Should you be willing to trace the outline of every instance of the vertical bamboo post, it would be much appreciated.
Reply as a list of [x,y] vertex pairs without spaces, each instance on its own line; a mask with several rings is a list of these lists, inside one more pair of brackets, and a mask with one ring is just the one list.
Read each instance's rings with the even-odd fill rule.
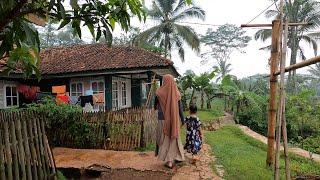
[[4,129],[5,143],[5,147],[7,163],[7,174],[8,180],[13,180],[12,163],[12,157],[10,145],[9,134],[9,126],[7,121],[5,119],[4,124]]
[[18,156],[17,145],[18,143],[16,138],[15,125],[14,118],[16,117],[13,117],[13,113],[10,113],[10,123],[11,139],[11,145],[13,161],[14,173],[14,177],[15,179],[19,179],[20,178],[19,175],[19,165]]
[[20,116],[20,112],[16,112],[18,113],[15,113],[15,119],[14,117],[16,124],[17,134],[19,154],[20,160],[20,164],[22,175],[21,179],[24,180],[28,179],[27,178],[26,166],[25,161],[25,153],[26,151],[23,145],[23,140],[24,142],[26,138],[27,140],[27,137],[25,137],[25,139],[22,138],[22,128],[21,123],[22,117]]
[[269,102],[268,123],[268,145],[267,158],[266,162],[268,167],[272,167],[274,163],[274,153],[275,133],[276,115],[277,105],[276,101],[277,89],[277,77],[273,75],[277,70],[278,65],[279,47],[279,42],[280,24],[280,20],[274,20],[272,23],[272,41],[271,48],[270,69],[270,97]]
[[34,117],[30,116],[30,118],[32,118],[33,125],[35,146],[37,158],[37,163],[38,175],[39,179],[44,179],[44,176],[42,166],[43,166],[41,157],[40,152],[40,145],[38,137],[39,135],[38,136],[37,123],[37,117]]
[[32,172],[31,167],[33,158],[30,151],[29,144],[29,138],[31,138],[32,137],[28,136],[27,131],[27,127],[26,122],[28,119],[28,115],[27,117],[25,113],[22,115],[26,118],[22,120],[22,130],[23,136],[25,140],[24,141],[24,146],[26,158],[27,170],[27,175],[28,179],[32,179]]
[[26,114],[27,118],[28,119],[26,123],[27,125],[27,130],[29,137],[29,143],[31,154],[31,163],[32,167],[33,179],[38,180],[39,178],[38,174],[39,175],[40,174],[38,157],[37,156],[35,142],[35,138],[33,128],[33,118],[28,111],[24,114]]
[[40,115],[39,117],[38,115],[38,118],[36,118],[37,124],[35,128],[37,129],[38,135],[39,147],[41,160],[42,166],[42,170],[44,178],[45,180],[48,176],[47,171],[47,167],[45,166],[47,166],[45,158],[45,152],[43,144],[43,140],[42,138],[43,134],[41,130],[41,126],[40,121],[42,120]]
[[4,113],[0,112],[0,130],[1,128],[0,135],[1,139],[0,140],[0,178],[1,180],[5,180],[6,179],[5,172],[5,166],[6,162],[5,164],[4,154],[5,150],[4,147],[5,147],[3,143],[4,138],[4,134],[2,133],[3,131],[3,124],[5,120],[5,118],[3,118],[3,114]]
[[144,131],[144,119],[142,119],[141,122],[140,137],[140,146],[141,148],[145,148],[145,144]]
[[287,136],[285,114],[285,85],[285,77],[286,55],[287,51],[288,31],[288,21],[286,18],[285,25],[284,34],[282,51],[280,67],[280,98],[278,114],[278,122],[277,143],[276,160],[275,179],[280,179],[280,173],[279,175],[280,169],[280,149],[281,131],[282,129],[282,132],[284,140],[285,160],[286,175],[286,179],[289,180],[290,178],[290,173],[289,162],[288,151]]

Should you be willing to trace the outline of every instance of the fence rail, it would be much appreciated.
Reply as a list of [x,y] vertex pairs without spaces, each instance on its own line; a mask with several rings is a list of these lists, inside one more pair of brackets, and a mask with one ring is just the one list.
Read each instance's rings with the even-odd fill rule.
[[12,112],[6,112],[0,111],[0,180],[25,179],[54,179],[56,173],[54,160],[47,138],[45,131],[45,125],[43,120],[41,117],[30,111]]
[[150,144],[155,144],[157,120],[157,114],[154,110],[141,108],[134,108],[118,111],[98,112],[86,113],[80,114],[77,118],[81,121],[88,122],[89,126],[88,128],[91,134],[88,140],[80,144],[77,144],[75,138],[78,138],[69,133],[64,126],[53,132],[48,132],[49,139],[55,141],[50,143],[58,146],[74,148],[93,148],[97,149],[120,150],[133,150],[137,148],[143,148]]

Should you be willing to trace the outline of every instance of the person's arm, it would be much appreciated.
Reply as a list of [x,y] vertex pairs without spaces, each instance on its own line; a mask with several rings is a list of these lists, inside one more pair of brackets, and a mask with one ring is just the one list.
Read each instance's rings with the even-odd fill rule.
[[154,105],[154,109],[157,110],[158,108],[159,101],[157,96],[155,96]]
[[179,114],[182,125],[186,124],[185,123],[185,120],[183,112],[183,109],[181,101],[178,101],[179,110]]

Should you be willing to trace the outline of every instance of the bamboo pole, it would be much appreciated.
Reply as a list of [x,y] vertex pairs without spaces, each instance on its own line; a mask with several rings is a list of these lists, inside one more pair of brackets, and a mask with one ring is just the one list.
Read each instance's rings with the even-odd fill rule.
[[[285,31],[282,44],[283,44],[282,51],[281,49],[281,53],[280,72],[281,70],[280,79],[280,98],[278,112],[278,120],[277,124],[278,126],[277,135],[276,140],[277,138],[276,145],[276,150],[275,169],[275,179],[278,180],[280,179],[280,150],[281,142],[280,144],[281,139],[282,129],[286,127],[282,127],[284,114],[285,110],[284,108],[285,104],[285,79],[284,75],[286,59],[287,48],[288,28],[287,21],[286,19],[285,26]],[[286,164],[286,168],[288,165],[289,164]],[[286,174],[287,176],[287,171]]]
[[288,147],[287,131],[286,122],[285,111],[286,99],[285,99],[286,97],[284,77],[285,66],[287,49],[288,35],[288,20],[287,20],[285,25],[284,38],[284,45],[283,60],[284,65],[281,72],[283,77],[282,76],[283,82],[283,96],[282,117],[282,122],[281,120],[282,126],[282,131],[284,143],[285,161],[286,176],[286,180],[287,180],[291,179],[290,170],[289,158]]
[[145,107],[146,105],[146,109],[147,107],[148,109],[151,102],[152,95],[155,87],[154,86],[156,82],[156,74],[154,74],[152,81],[150,85],[150,87],[146,103]]
[[[242,28],[245,27],[273,27],[273,24],[242,24],[241,26]],[[288,23],[288,26],[306,26],[311,25],[314,23],[308,22],[302,22],[300,23]]]
[[37,123],[37,117],[29,117],[32,118],[34,134],[35,146],[37,158],[37,163],[38,175],[39,179],[44,179],[44,175],[42,167],[43,166],[41,157],[40,152],[41,152],[40,149],[40,145],[38,137],[39,135],[38,136]]
[[45,152],[43,144],[43,137],[42,139],[43,134],[41,130],[41,123],[40,125],[41,116],[38,116],[38,118],[36,118],[37,123],[36,127],[38,132],[38,137],[40,154],[42,165],[42,169],[44,177],[44,179],[47,179],[48,176],[46,168],[47,168],[46,166],[47,164],[45,160]]
[[6,163],[5,164],[4,154],[5,150],[4,147],[5,147],[3,143],[4,137],[3,130],[4,126],[3,128],[3,123],[4,117],[3,119],[3,114],[4,113],[0,112],[0,124],[1,122],[0,127],[1,128],[0,135],[1,139],[0,140],[0,178],[1,180],[5,180],[6,179],[5,174],[5,165]]
[[280,20],[275,20],[271,23],[273,24],[272,31],[272,41],[271,48],[270,69],[270,96],[269,103],[268,124],[268,147],[266,165],[271,168],[274,163],[274,147],[275,139],[274,141],[275,135],[276,111],[277,107],[276,101],[277,89],[277,77],[273,75],[277,70],[278,65],[279,47],[279,42],[280,24]]
[[40,171],[39,168],[39,163],[37,155],[35,143],[35,139],[34,132],[32,126],[33,128],[33,118],[35,118],[31,116],[29,112],[27,112],[25,113],[28,120],[29,121],[26,121],[28,133],[29,135],[29,143],[31,154],[31,163],[32,167],[33,179],[38,180],[39,178]]
[[25,119],[23,119],[22,122],[22,130],[23,136],[25,140],[24,141],[24,146],[26,158],[27,170],[27,175],[28,179],[32,180],[32,176],[31,163],[33,158],[32,158],[29,146],[29,137],[31,136],[28,136],[27,131],[27,127],[26,122],[28,117],[24,115],[26,114],[24,112],[23,116],[27,118]]
[[13,161],[14,178],[17,179],[19,179],[19,165],[18,156],[17,145],[18,143],[16,138],[15,125],[13,114],[14,113],[10,113],[10,124],[11,140],[11,145]]
[[[285,68],[285,72],[293,71],[294,70],[305,67],[310,65],[315,64],[320,62],[320,56],[315,56],[317,57],[314,57],[310,59],[303,61],[299,63],[297,63],[293,65],[291,65]],[[275,76],[279,75],[280,73],[279,69],[278,71],[275,72],[274,75]]]
[[[15,116],[14,120],[16,124],[17,137],[18,141],[18,147],[19,151],[18,151],[20,159],[20,164],[22,175],[21,179],[24,180],[28,179],[27,178],[27,174],[25,166],[26,165],[25,160],[25,154],[26,150],[24,148],[23,143],[24,139],[22,137],[22,132],[21,119],[20,112],[16,112],[14,118]],[[26,136],[25,138],[27,138]]]
[[13,180],[12,163],[12,156],[10,146],[9,133],[8,129],[9,131],[9,126],[7,121],[5,119],[4,124],[4,129],[5,143],[5,147],[7,163],[7,174],[8,180]]

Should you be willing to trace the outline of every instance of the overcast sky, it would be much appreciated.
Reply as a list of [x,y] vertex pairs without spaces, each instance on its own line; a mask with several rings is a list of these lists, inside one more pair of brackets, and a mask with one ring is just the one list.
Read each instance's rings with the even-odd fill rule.
[[[227,23],[239,26],[242,24],[246,24],[262,11],[271,5],[272,1],[268,0],[225,0],[221,1],[205,0],[194,0],[196,4],[206,11],[206,17],[205,21],[195,20],[185,20],[188,22],[196,22],[217,25],[221,25]],[[269,72],[268,66],[267,62],[271,52],[259,50],[260,48],[270,44],[272,40],[269,40],[264,43],[260,41],[256,41],[253,39],[245,49],[246,53],[234,52],[229,61],[232,69],[231,74],[239,77],[240,78],[260,73],[260,74]],[[210,70],[215,63],[213,59],[206,64],[201,64],[201,58],[194,53],[190,48],[185,48],[185,62],[182,63],[177,54],[173,52],[172,60],[180,73],[183,74],[186,70],[190,69],[199,74]],[[202,25],[190,25],[199,34],[204,34],[208,28],[216,29],[216,26]],[[143,24],[133,19],[132,26],[141,28],[142,30],[152,26],[155,22],[148,20]],[[256,19],[251,23],[271,23],[272,19],[266,19],[263,14]],[[246,28],[247,34],[253,38],[254,33],[259,29],[250,28]],[[307,50],[307,58],[314,56],[311,52]],[[146,0],[146,6],[150,6],[152,0]],[[298,73],[306,73],[306,68],[298,71]],[[121,33],[117,28],[115,31],[115,35]],[[307,44],[304,49],[311,49]],[[87,37],[91,35],[86,33]]]

